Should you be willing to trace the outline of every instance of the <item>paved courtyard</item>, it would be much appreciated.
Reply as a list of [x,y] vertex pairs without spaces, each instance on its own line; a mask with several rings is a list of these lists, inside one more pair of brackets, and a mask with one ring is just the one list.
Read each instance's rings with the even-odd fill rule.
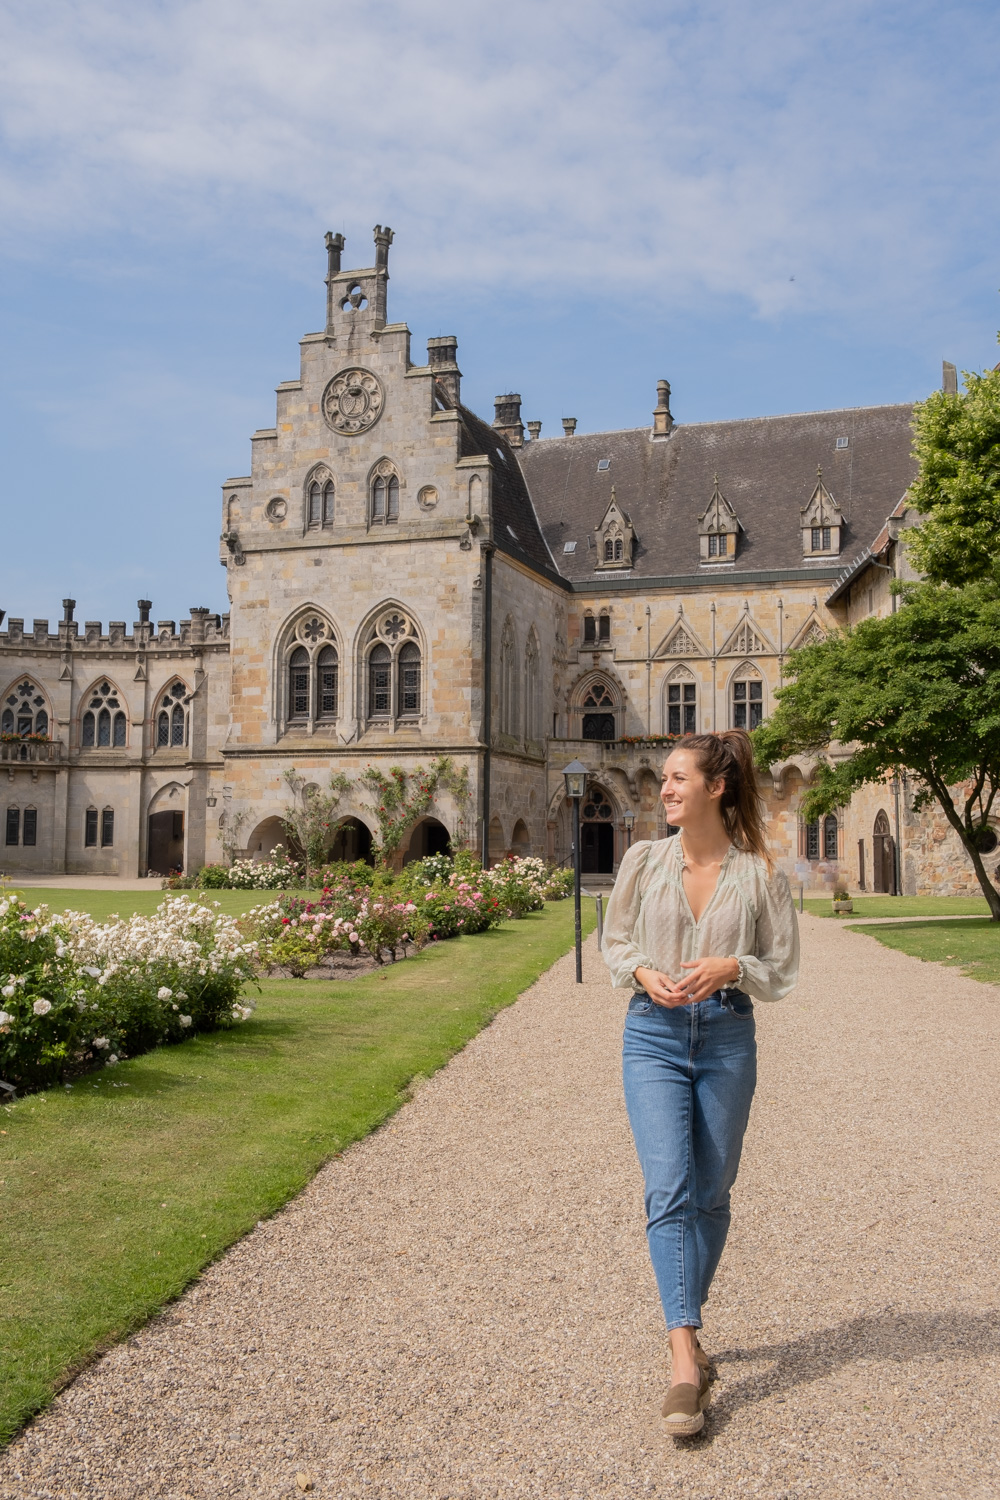
[[582,988],[567,956],[422,1090],[389,1126],[327,1167],[288,1209],[245,1239],[166,1315],[83,1374],[0,1461],[2,1497],[290,1497],[302,1472],[320,1497],[414,1500],[475,1497],[792,1497],[889,1496],[993,1500],[1000,1491],[1000,1308],[997,1117],[1000,1088],[1000,991],[889,950],[826,921],[804,916],[802,982],[784,1003],[757,1008],[762,1073],[737,1190],[735,1224],[707,1318],[705,1339],[721,1369],[707,1428],[699,1438],[678,1445],[659,1436],[657,1414],[666,1381],[665,1338],[641,1229],[641,1186],[620,1098],[619,1055],[623,997],[611,992],[591,938]]

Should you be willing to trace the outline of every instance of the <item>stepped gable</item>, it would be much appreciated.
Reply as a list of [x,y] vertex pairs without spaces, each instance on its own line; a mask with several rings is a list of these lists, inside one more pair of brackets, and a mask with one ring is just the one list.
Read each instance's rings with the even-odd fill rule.
[[507,440],[492,427],[462,405],[457,408],[461,419],[461,457],[487,455],[493,472],[492,491],[492,528],[494,540],[504,552],[550,574],[557,571],[543,535],[517,457]]
[[[744,572],[816,568],[803,558],[800,516],[815,488],[817,468],[844,515],[840,557],[823,559],[825,567],[846,568],[869,545],[917,473],[910,454],[912,405],[902,404],[675,426],[668,438],[651,440],[649,428],[531,441],[518,454],[542,531],[558,570],[570,581],[594,581],[597,555],[588,541],[610,502],[612,483],[636,530],[631,578],[695,575],[738,577]],[[741,525],[734,567],[700,565],[698,520],[712,496],[715,474]],[[603,588],[614,588],[614,576],[597,573]],[[563,552],[565,542],[577,542],[574,553]],[[600,459],[611,459],[608,469],[598,472]],[[837,438],[848,437],[848,447],[837,449]]]

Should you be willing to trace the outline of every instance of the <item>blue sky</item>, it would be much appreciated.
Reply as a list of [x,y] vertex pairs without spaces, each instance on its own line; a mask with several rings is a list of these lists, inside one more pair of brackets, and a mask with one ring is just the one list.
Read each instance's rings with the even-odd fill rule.
[[3,446],[0,605],[11,616],[58,618],[65,594],[78,599],[77,618],[134,620],[136,597],[152,598],[154,618],[181,618],[193,604],[226,609],[224,574],[217,561],[221,481],[248,470],[250,432],[274,421],[274,384],[298,374],[297,338],[323,324],[324,230],[347,234],[345,266],[370,264],[372,225],[392,224],[390,318],[410,323],[417,361],[429,335],[456,333],[466,401],[489,418],[495,393],[516,388],[550,436],[570,414],[588,431],[648,423],[659,376],[669,378],[679,421],[918,399],[939,382],[942,357],[970,370],[997,362],[1000,319],[1000,12],[994,4],[724,3],[432,0],[298,0],[284,7],[252,1],[0,0],[0,440]]

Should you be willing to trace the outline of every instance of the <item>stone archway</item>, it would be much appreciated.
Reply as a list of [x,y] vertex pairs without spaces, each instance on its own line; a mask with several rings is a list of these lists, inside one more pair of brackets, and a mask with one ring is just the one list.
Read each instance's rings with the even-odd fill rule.
[[434,855],[451,853],[450,836],[446,827],[436,818],[430,816],[422,819],[411,832],[408,848],[403,858],[403,865]]
[[511,849],[512,853],[520,858],[531,854],[531,841],[528,829],[523,819],[517,819],[512,832]]
[[268,860],[276,847],[280,845],[288,850],[288,835],[280,818],[272,815],[258,824],[248,838],[246,846],[246,857],[258,862],[264,862]]
[[615,829],[615,806],[608,792],[601,786],[590,784],[580,806],[581,822],[581,872],[586,875],[601,875],[614,873],[616,848]]
[[372,849],[372,836],[370,830],[359,818],[351,816],[345,819],[336,827],[327,858],[331,863],[340,862],[353,863],[360,860],[372,867],[375,864]]

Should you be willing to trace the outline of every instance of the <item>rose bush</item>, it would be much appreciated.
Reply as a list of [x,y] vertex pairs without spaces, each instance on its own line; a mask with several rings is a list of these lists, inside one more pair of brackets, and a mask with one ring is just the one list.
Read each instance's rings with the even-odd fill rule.
[[47,1086],[97,1065],[110,1065],[162,1043],[246,1019],[254,1009],[240,995],[257,968],[257,947],[240,932],[235,920],[185,898],[167,899],[152,917],[115,918],[102,924],[83,913],[68,912],[55,918],[44,905],[33,909],[11,894],[0,902],[0,1079],[21,1090]]

